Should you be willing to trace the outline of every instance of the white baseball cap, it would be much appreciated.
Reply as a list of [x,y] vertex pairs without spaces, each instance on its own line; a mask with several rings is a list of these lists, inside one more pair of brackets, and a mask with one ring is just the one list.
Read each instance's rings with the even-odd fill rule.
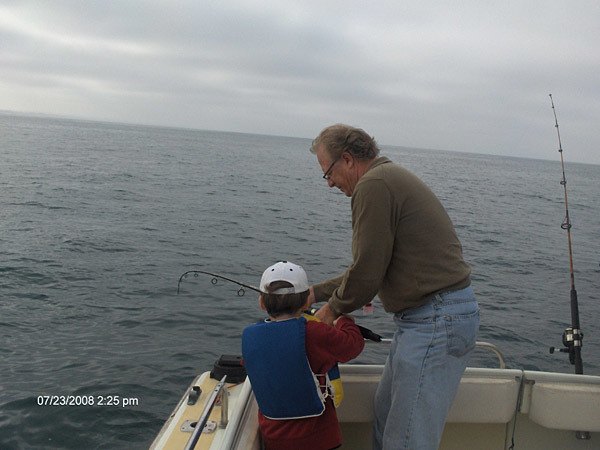
[[293,285],[293,287],[284,287],[272,292],[274,294],[280,294],[301,293],[309,290],[309,285],[306,273],[302,267],[293,263],[285,261],[281,261],[267,268],[264,272],[261,279],[259,288],[262,293],[269,293],[267,288],[272,282],[279,281],[285,281]]

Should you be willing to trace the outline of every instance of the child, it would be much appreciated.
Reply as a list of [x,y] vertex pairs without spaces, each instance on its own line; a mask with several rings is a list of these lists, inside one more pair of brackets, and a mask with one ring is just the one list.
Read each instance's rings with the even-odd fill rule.
[[345,362],[356,357],[364,348],[364,341],[359,329],[350,317],[342,316],[331,326],[315,321],[307,321],[301,314],[310,306],[308,302],[309,286],[306,274],[301,266],[284,261],[275,264],[264,271],[260,284],[259,306],[270,315],[266,321],[247,327],[242,335],[242,351],[245,365],[259,408],[259,426],[266,450],[328,450],[341,446],[341,432],[332,398],[331,386],[327,374],[338,362]]

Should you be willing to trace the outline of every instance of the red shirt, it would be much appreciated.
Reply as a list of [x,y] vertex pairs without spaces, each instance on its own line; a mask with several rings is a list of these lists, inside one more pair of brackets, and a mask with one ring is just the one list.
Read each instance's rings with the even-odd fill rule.
[[[341,432],[332,398],[326,398],[326,408],[322,415],[310,418],[286,420],[276,420],[265,418],[259,410],[259,425],[266,450],[329,450],[342,444]],[[364,347],[364,340],[358,328],[350,318],[340,316],[335,327],[315,321],[307,321],[306,328],[306,351],[311,370],[316,374],[324,374],[338,362],[346,362],[358,356]]]

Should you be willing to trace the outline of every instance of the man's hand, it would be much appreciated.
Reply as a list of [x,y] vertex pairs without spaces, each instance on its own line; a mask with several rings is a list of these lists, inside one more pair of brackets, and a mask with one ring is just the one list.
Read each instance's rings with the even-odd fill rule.
[[310,286],[309,289],[309,295],[307,299],[307,302],[309,306],[315,303],[315,298],[313,286]]
[[325,304],[315,313],[315,317],[317,317],[320,321],[329,325],[333,325],[334,320],[336,320],[338,316],[329,306],[329,304]]
[[352,316],[348,315],[342,314],[335,319],[333,323],[333,326],[337,326],[336,325],[340,318],[344,317],[349,319],[353,322],[355,323],[355,319]]

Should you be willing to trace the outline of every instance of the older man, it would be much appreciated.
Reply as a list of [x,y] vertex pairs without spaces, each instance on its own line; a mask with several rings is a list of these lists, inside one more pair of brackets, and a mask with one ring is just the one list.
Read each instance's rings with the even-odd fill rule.
[[448,214],[435,195],[418,177],[384,157],[379,157],[379,149],[374,139],[361,129],[339,124],[325,128],[313,142],[311,150],[316,156],[329,186],[338,188],[351,199],[352,219],[352,263],[342,275],[311,287],[311,301],[328,301],[316,314],[321,320],[330,323],[340,315],[361,308],[378,294],[386,311],[393,314],[397,328],[375,398],[373,433],[373,449],[387,449],[433,450],[438,447],[446,418],[476,339],[479,322],[479,309],[470,285],[470,269],[463,259],[461,245]]

